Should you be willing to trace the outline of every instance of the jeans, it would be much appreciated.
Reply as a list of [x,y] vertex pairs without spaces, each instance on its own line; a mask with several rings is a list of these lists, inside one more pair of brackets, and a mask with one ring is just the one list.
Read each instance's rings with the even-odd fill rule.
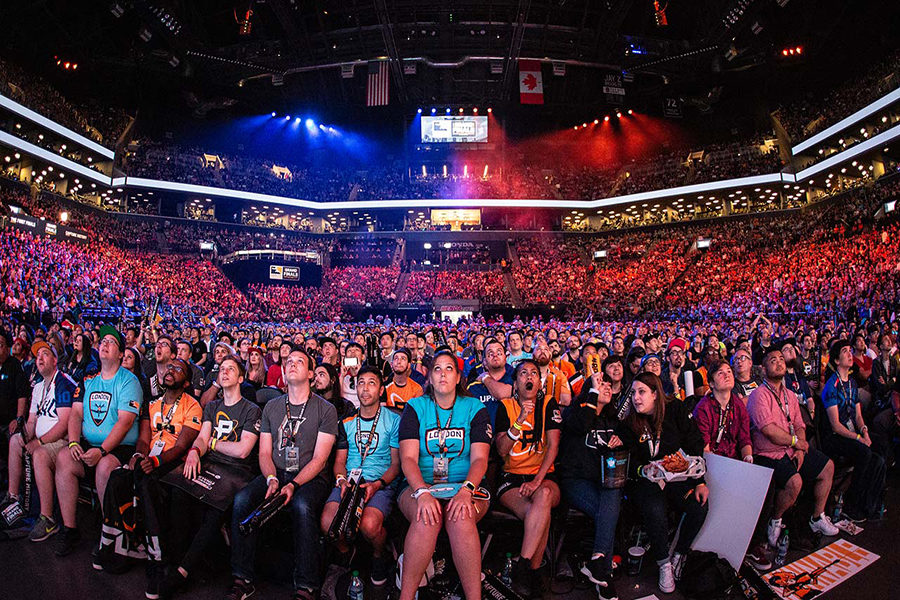
[[612,562],[615,533],[621,505],[622,490],[604,488],[596,481],[584,479],[567,478],[560,481],[561,488],[567,502],[580,511],[586,514],[594,519],[595,529],[593,552],[603,554],[603,565],[607,572],[612,573]]
[[661,563],[668,560],[668,524],[666,512],[667,501],[686,515],[682,524],[675,551],[683,554],[688,552],[692,543],[704,524],[708,509],[708,504],[701,505],[694,497],[693,491],[698,482],[691,480],[667,483],[664,489],[660,489],[658,484],[645,479],[639,479],[635,486],[635,497],[651,542],[651,553],[655,561]]
[[[304,589],[311,591],[318,589],[320,582],[320,570],[319,517],[331,487],[322,478],[317,477],[301,486],[296,487],[287,510],[291,516],[294,547],[293,585],[295,590]],[[254,577],[254,565],[259,532],[246,536],[239,531],[239,524],[263,502],[268,485],[264,477],[260,474],[235,496],[231,528],[232,544],[231,566],[234,577],[252,581]],[[277,477],[281,484],[291,480],[295,475],[278,470]]]

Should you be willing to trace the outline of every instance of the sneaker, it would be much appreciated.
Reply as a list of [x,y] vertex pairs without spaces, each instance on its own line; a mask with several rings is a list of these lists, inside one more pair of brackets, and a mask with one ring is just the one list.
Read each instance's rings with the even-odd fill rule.
[[672,564],[674,577],[675,581],[680,581],[682,576],[683,571],[686,560],[686,555],[681,553],[677,552],[673,554],[671,562]]
[[596,585],[604,585],[610,578],[610,573],[606,566],[606,558],[601,556],[597,558],[587,561],[580,567],[580,572]]
[[384,585],[387,582],[390,572],[391,563],[386,554],[379,557],[373,557],[372,562],[372,570],[370,576],[371,584],[376,587]]
[[769,559],[764,544],[760,543],[755,543],[748,551],[745,557],[745,561],[749,563],[754,568],[761,571],[767,571],[771,569],[773,565]]
[[781,519],[773,519],[769,521],[767,532],[767,541],[770,547],[774,548],[777,546],[783,527]]
[[675,591],[676,587],[675,582],[674,569],[671,562],[668,561],[659,566],[659,578],[658,585],[660,590],[664,593],[671,593]]
[[618,595],[617,593],[611,577],[610,577],[602,584],[596,584],[595,588],[597,592],[599,600],[618,600]]
[[251,597],[255,592],[255,588],[252,582],[246,581],[240,578],[235,578],[230,592],[226,595],[225,600],[245,600]]
[[91,553],[91,561],[93,569],[99,571],[104,571],[104,553],[101,545],[96,545]]
[[511,581],[511,587],[514,592],[523,598],[527,599],[531,597],[533,590],[532,585],[533,581],[529,561],[520,557],[514,564]]
[[44,515],[41,515],[36,522],[29,535],[29,539],[33,542],[40,542],[47,539],[59,531],[59,525],[51,518]]
[[820,533],[827,537],[837,536],[840,530],[834,526],[828,516],[823,513],[817,518],[811,518],[809,522],[811,528],[813,532]]
[[69,555],[76,547],[78,542],[80,539],[80,534],[76,528],[70,528],[63,526],[61,529],[58,545],[55,551],[55,554],[60,557]]

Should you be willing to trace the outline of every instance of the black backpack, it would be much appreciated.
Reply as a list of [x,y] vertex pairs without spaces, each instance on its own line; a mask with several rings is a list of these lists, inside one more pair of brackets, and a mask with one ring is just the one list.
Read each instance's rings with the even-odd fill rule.
[[728,562],[711,552],[692,551],[687,555],[680,582],[680,590],[688,599],[706,600],[725,599],[740,596],[740,590],[737,573]]

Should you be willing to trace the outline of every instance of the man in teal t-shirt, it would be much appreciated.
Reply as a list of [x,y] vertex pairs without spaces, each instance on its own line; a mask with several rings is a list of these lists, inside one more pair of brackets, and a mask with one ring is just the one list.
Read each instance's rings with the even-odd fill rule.
[[70,414],[68,433],[68,448],[61,449],[57,457],[56,483],[63,525],[56,554],[62,556],[72,553],[79,536],[76,527],[76,509],[78,494],[78,479],[93,476],[99,498],[103,499],[110,472],[127,463],[133,454],[138,435],[138,416],[142,400],[142,390],[136,375],[121,367],[125,346],[123,337],[114,327],[106,325],[100,328],[100,373],[85,381],[76,394]]

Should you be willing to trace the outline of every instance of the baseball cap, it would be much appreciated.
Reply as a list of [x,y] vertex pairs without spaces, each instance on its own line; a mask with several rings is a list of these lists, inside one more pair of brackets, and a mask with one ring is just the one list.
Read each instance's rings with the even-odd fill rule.
[[102,325],[99,330],[99,338],[102,340],[105,336],[110,335],[116,339],[120,352],[124,352],[125,348],[125,344],[124,339],[120,332],[116,328],[111,325]]
[[54,357],[58,358],[58,354],[56,348],[43,340],[37,340],[31,347],[31,353],[36,357],[38,353],[41,349],[46,348],[50,350],[54,356]]

